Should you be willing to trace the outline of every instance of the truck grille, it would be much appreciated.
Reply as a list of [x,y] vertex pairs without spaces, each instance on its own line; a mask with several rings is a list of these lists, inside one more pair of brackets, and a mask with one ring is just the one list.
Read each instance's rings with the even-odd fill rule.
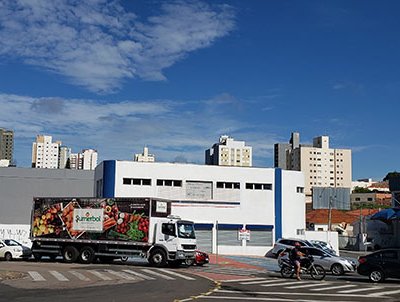
[[185,250],[195,250],[196,249],[196,245],[182,245],[182,248]]

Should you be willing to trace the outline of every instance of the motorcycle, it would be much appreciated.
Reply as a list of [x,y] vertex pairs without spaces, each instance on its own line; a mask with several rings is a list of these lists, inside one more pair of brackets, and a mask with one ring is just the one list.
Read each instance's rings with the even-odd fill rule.
[[[301,265],[300,274],[310,274],[313,280],[322,280],[326,277],[326,272],[324,268],[318,264],[314,264],[314,261],[312,256],[310,255],[300,260]],[[280,272],[283,278],[291,278],[295,273],[296,269],[295,267],[290,260],[286,259],[282,259],[282,265],[281,270]]]

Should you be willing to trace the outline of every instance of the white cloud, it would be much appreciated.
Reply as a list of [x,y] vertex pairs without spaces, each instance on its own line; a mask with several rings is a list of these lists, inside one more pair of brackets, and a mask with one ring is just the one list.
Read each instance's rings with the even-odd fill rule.
[[210,46],[215,40],[228,34],[234,27],[234,11],[229,5],[210,5],[202,2],[186,1],[176,1],[164,3],[158,8],[159,13],[150,17],[146,20],[140,20],[138,16],[129,12],[117,1],[94,0],[90,1],[5,0],[0,3],[0,55],[4,60],[10,58],[21,60],[25,63],[41,67],[66,77],[73,83],[98,93],[108,93],[119,88],[125,79],[138,77],[149,80],[164,80],[163,70],[186,56],[189,52]]
[[1,127],[15,130],[15,157],[19,166],[30,166],[30,160],[32,143],[38,134],[51,135],[54,140],[60,140],[76,152],[84,148],[96,148],[99,152],[100,160],[111,159],[120,159],[127,160],[132,159],[134,153],[141,152],[144,145],[149,146],[151,152],[156,154],[158,161],[173,161],[177,158],[184,158],[189,162],[204,163],[204,151],[218,141],[220,135],[227,134],[232,136],[237,140],[245,140],[247,144],[252,146],[259,160],[257,165],[270,158],[273,145],[273,135],[269,134],[256,123],[248,123],[223,110],[210,110],[205,106],[210,100],[177,101],[165,100],[151,100],[97,101],[89,99],[68,99],[57,97],[38,98],[26,96],[4,94],[0,94],[0,107],[7,109],[0,112]]

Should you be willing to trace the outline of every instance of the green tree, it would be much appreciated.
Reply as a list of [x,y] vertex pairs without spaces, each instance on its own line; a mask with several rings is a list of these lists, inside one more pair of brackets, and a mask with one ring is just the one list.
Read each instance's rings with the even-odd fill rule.
[[356,186],[353,191],[353,193],[371,193],[371,191],[367,188],[360,187]]

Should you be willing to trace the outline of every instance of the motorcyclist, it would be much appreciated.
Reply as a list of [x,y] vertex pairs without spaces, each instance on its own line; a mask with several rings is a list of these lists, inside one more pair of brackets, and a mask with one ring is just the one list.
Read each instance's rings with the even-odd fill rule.
[[296,242],[294,247],[292,249],[289,254],[289,258],[295,268],[295,269],[297,280],[301,280],[300,276],[301,264],[300,260],[304,255],[300,250],[301,244],[298,242]]

